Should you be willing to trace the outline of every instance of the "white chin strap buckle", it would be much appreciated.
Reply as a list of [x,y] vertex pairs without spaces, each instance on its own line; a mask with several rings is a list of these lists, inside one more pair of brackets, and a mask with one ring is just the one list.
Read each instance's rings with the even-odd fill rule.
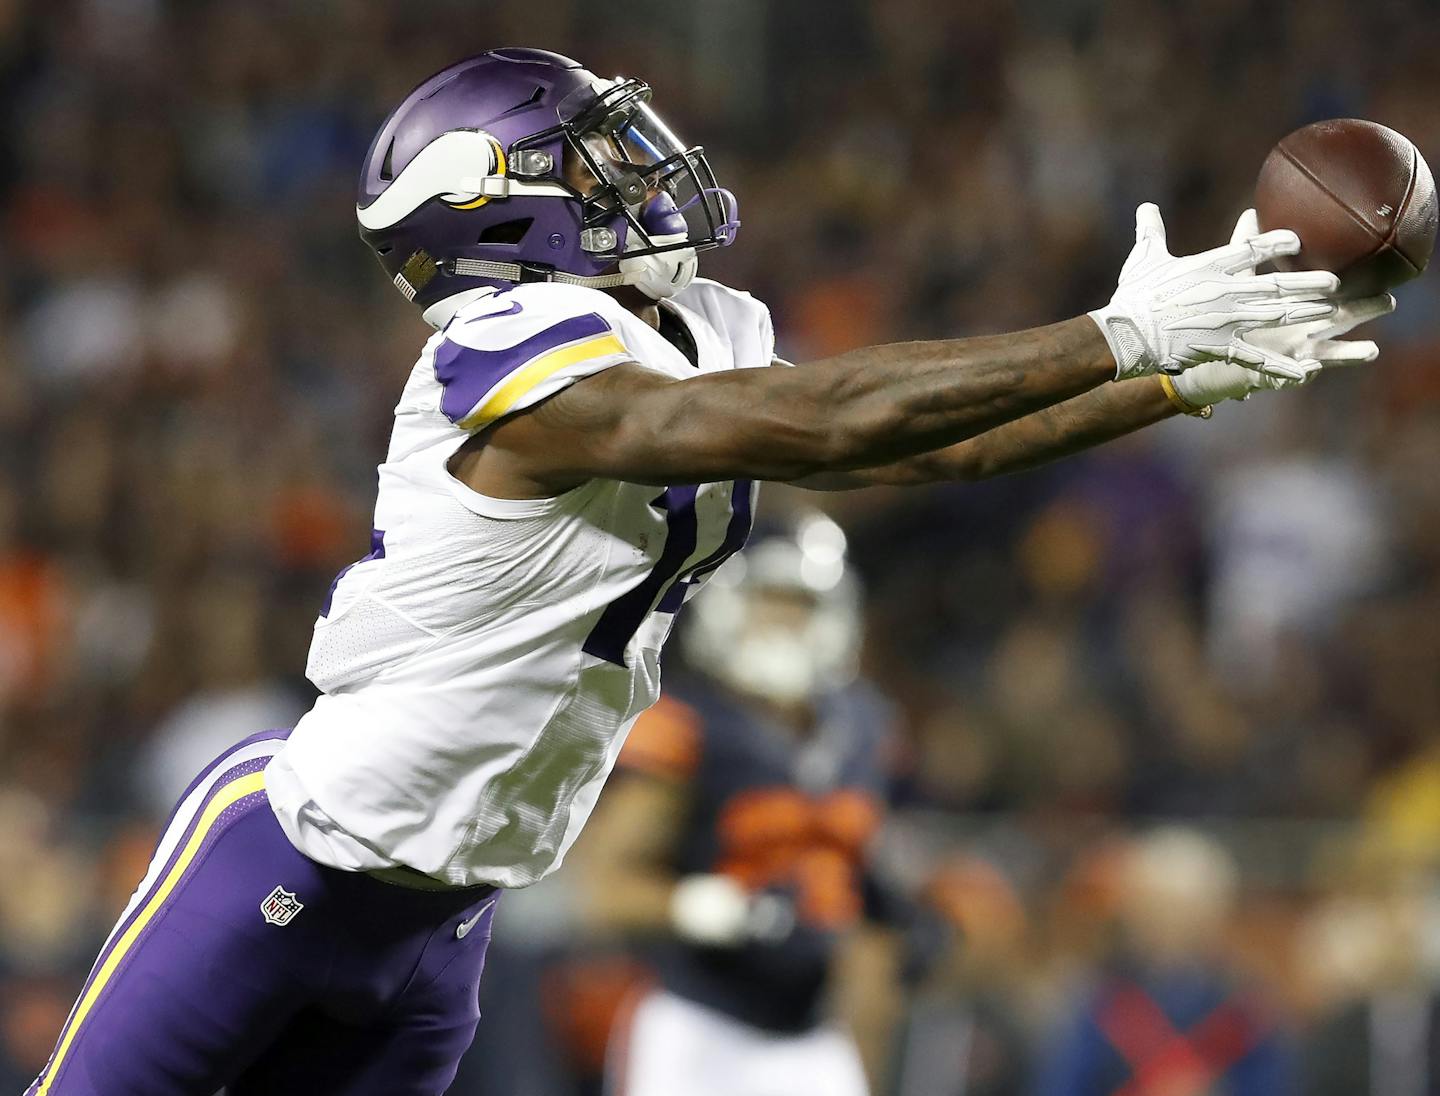
[[[619,263],[619,270],[625,284],[633,286],[652,299],[661,300],[675,296],[691,284],[698,270],[698,257],[694,248],[678,248],[667,252],[622,258]],[[651,236],[653,243],[660,245],[683,243],[687,238],[684,233]],[[630,236],[627,243],[635,238]]]

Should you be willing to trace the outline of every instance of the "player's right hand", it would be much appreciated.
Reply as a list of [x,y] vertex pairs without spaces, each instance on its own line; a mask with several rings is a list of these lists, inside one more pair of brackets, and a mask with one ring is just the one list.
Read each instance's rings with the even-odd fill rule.
[[670,903],[671,922],[678,936],[690,943],[713,947],[736,947],[753,943],[775,943],[783,940],[793,932],[797,923],[793,903],[778,893],[768,891],[753,895],[737,881],[723,874],[697,874],[683,877],[675,886]]
[[1301,242],[1293,232],[1282,229],[1236,238],[1226,245],[1192,256],[1177,257],[1169,254],[1161,214],[1153,203],[1144,203],[1136,211],[1136,242],[1122,269],[1116,293],[1108,305],[1089,314],[1105,336],[1117,363],[1116,380],[1163,372],[1175,375],[1203,362],[1228,361],[1283,379],[1300,380],[1314,370],[1314,363],[1245,340],[1248,332],[1311,322],[1333,315],[1340,280],[1330,272],[1312,271],[1255,274],[1255,267],[1278,256],[1297,254]]
[[[1380,349],[1372,340],[1350,340],[1339,338],[1357,327],[1393,312],[1396,300],[1387,293],[1372,297],[1342,301],[1331,316],[1298,324],[1252,331],[1243,338],[1252,345],[1310,365],[1305,375],[1299,379],[1271,375],[1233,362],[1212,361],[1187,370],[1174,379],[1175,391],[1185,402],[1198,407],[1229,400],[1244,400],[1254,391],[1277,391],[1305,383],[1325,369],[1352,366],[1375,361]],[[1231,242],[1240,242],[1259,233],[1255,209],[1245,210],[1237,223]]]

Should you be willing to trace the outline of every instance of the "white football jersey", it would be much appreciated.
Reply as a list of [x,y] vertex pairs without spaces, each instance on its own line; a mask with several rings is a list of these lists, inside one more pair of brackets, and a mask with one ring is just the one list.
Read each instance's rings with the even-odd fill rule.
[[453,884],[529,885],[556,868],[586,820],[634,719],[659,696],[659,653],[679,606],[743,542],[750,528],[756,487],[748,481],[662,488],[596,478],[555,498],[516,501],[481,496],[451,475],[446,463],[473,432],[614,364],[631,361],[673,377],[770,365],[774,338],[766,308],[748,295],[698,279],[669,303],[697,345],[699,369],[658,332],[597,290],[546,283],[476,294],[427,342],[403,392],[379,483],[370,554],[337,575],[316,624],[306,673],[322,694],[266,769],[270,799],[281,825],[296,847],[315,860],[349,871],[404,865]]

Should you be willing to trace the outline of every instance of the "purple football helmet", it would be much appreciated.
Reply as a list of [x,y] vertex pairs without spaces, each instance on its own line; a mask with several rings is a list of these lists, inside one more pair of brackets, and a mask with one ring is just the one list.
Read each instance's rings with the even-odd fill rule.
[[[366,155],[356,208],[362,235],[403,294],[423,309],[463,291],[485,286],[549,280],[602,288],[631,284],[656,298],[672,295],[694,276],[696,252],[732,242],[738,226],[736,199],[718,185],[702,148],[684,146],[649,107],[650,87],[635,79],[602,80],[570,59],[541,49],[496,49],[453,65],[422,82],[387,118]],[[595,180],[582,191],[566,180],[566,157]]]

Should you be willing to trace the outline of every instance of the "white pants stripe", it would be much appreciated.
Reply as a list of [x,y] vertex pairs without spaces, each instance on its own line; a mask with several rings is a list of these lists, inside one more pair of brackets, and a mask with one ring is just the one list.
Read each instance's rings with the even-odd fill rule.
[[285,743],[279,738],[263,740],[245,745],[226,757],[182,800],[162,836],[145,874],[120,915],[101,949],[102,956],[118,932],[157,884],[165,868],[219,781],[234,767],[248,761],[272,756]]
[[[262,740],[244,745],[214,765],[212,769],[179,804],[162,835],[145,874],[107,936],[87,977],[86,988],[106,958],[115,939],[159,883],[169,862],[207,802],[219,781],[238,765],[248,761],[272,756],[284,742],[281,738]],[[61,1029],[62,1033],[68,1030],[86,993],[82,988]],[[48,1061],[37,1082],[46,1075],[50,1067]]]

